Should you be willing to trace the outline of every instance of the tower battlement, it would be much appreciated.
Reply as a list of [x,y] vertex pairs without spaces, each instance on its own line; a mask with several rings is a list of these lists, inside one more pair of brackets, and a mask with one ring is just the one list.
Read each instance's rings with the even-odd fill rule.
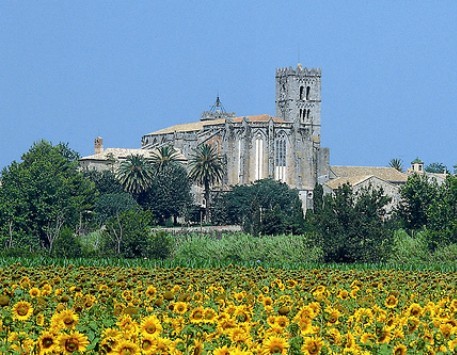
[[284,68],[280,68],[276,69],[276,78],[291,76],[298,76],[317,77],[321,77],[321,69],[319,68],[304,68],[299,64],[298,64],[296,69],[295,69],[291,67]]

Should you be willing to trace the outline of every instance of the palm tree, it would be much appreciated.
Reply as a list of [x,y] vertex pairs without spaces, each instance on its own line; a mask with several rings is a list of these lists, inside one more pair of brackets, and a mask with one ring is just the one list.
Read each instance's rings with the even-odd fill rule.
[[173,146],[163,146],[159,148],[154,152],[152,154],[151,159],[151,163],[155,166],[157,174],[158,173],[159,173],[168,165],[174,163],[178,161],[178,155],[177,151],[174,150]]
[[218,154],[213,146],[209,144],[203,144],[198,146],[189,162],[189,178],[204,186],[204,195],[206,204],[205,208],[206,210],[205,217],[208,222],[209,219],[209,211],[210,189],[211,185],[218,183],[222,181],[224,171],[222,162]]
[[397,158],[393,158],[395,159],[391,159],[389,163],[389,166],[392,167],[400,172],[403,172],[402,160]]
[[153,169],[151,164],[141,155],[129,155],[119,166],[117,174],[117,178],[125,190],[137,197],[143,192],[144,192],[151,186],[153,177]]

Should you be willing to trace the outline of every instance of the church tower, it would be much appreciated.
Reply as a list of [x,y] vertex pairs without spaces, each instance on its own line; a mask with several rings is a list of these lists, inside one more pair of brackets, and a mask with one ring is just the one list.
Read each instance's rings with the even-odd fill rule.
[[291,67],[278,69],[276,71],[276,116],[284,119],[285,121],[298,123],[311,131],[312,136],[320,137],[321,87],[321,70],[304,68],[298,63],[296,70]]

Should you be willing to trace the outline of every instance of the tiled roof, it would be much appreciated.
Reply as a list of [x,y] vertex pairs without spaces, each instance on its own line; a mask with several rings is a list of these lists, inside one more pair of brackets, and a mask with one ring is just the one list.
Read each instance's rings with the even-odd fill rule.
[[333,179],[330,180],[325,183],[326,186],[333,190],[334,190],[343,185],[347,183],[348,183],[352,186],[355,186],[373,177],[373,175],[361,175],[357,176],[345,177],[340,177]]
[[[118,160],[122,160],[126,159],[130,155],[140,155],[146,158],[151,158],[151,157],[155,150],[145,149],[141,149],[135,148],[137,149],[121,148],[106,148],[100,153],[80,158],[81,161],[88,160],[92,160],[107,161],[112,158]],[[185,161],[186,159],[178,149],[174,148],[178,152],[178,161]]]
[[346,177],[365,176],[372,175],[387,181],[392,182],[407,182],[408,175],[400,172],[394,168],[390,167],[379,167],[357,166],[331,166],[331,171],[338,177]]
[[271,120],[275,123],[287,123],[283,119],[275,117],[270,116],[266,114],[260,114],[262,115],[247,116],[243,116],[235,117],[231,119],[222,118],[210,120],[199,121],[190,123],[180,124],[149,133],[148,135],[152,135],[167,134],[177,132],[184,132],[199,131],[203,129],[207,126],[219,125],[227,123],[226,121],[237,123],[241,123],[245,118],[248,122],[259,123],[265,123]]

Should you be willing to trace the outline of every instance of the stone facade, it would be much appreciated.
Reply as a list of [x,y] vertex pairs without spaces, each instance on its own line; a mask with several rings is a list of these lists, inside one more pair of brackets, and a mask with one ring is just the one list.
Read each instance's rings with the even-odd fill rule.
[[308,69],[298,65],[296,69],[290,68],[276,70],[276,118],[265,114],[250,116],[237,116],[224,110],[218,98],[211,111],[203,113],[201,118],[198,122],[177,125],[147,134],[142,137],[142,149],[152,149],[165,145],[173,145],[189,160],[195,148],[204,143],[209,143],[216,147],[224,163],[225,171],[222,185],[215,188],[225,190],[237,184],[247,184],[263,178],[273,178],[286,183],[291,187],[299,190],[305,209],[310,207],[314,186],[320,178],[329,176],[329,150],[320,146],[321,73],[319,69]]

